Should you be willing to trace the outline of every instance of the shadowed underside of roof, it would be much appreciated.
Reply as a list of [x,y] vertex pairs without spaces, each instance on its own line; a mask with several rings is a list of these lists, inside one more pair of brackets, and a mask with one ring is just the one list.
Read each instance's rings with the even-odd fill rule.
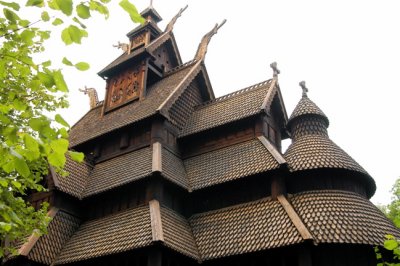
[[189,65],[172,73],[160,81],[148,88],[148,93],[143,100],[134,102],[112,111],[104,115],[102,113],[102,106],[97,107],[92,109],[71,128],[70,137],[70,146],[73,147],[87,141],[117,129],[138,121],[155,114],[160,106],[170,95],[195,65]]
[[314,237],[316,243],[344,243],[355,244],[382,245],[385,239],[385,235],[390,234],[398,237],[400,234],[399,230],[383,214],[379,209],[366,199],[355,193],[335,190],[329,191],[313,191],[305,192],[294,195],[291,199],[292,205]]
[[261,142],[257,139],[252,140],[233,145],[209,152],[198,155],[184,160],[186,171],[192,190],[195,190],[226,182],[236,179],[279,168],[279,164]]
[[196,133],[238,120],[261,112],[262,111],[261,107],[264,101],[271,84],[272,79],[263,82],[233,93],[223,96],[197,107],[180,133],[181,137]]

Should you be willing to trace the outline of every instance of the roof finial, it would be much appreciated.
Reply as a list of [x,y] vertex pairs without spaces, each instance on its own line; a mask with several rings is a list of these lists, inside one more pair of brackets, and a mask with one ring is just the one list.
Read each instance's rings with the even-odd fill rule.
[[153,7],[153,0],[150,0],[150,6],[148,7]]
[[169,32],[173,30],[173,27],[178,18],[182,15],[183,12],[187,9],[188,5],[184,6],[186,7],[180,9],[179,11],[171,20],[167,25],[164,31],[165,32]]
[[306,87],[305,82],[306,81],[301,81],[299,84],[302,89],[303,93],[302,91],[302,96],[305,97],[307,97],[308,88]]
[[274,62],[270,64],[271,69],[272,67],[273,73],[273,77],[276,78],[278,77],[278,74],[280,74],[280,70],[277,68],[277,64],[278,63]]
[[197,51],[195,57],[196,60],[200,60],[204,59],[205,55],[207,52],[208,43],[209,43],[213,35],[215,35],[218,31],[218,29],[222,27],[225,24],[226,20],[225,18],[221,23],[221,24],[218,25],[218,23],[215,25],[211,31],[204,35],[200,43]]

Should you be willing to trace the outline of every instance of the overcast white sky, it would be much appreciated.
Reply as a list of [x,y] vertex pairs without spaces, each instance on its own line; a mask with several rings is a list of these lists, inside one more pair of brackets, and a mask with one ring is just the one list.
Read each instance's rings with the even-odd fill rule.
[[[390,190],[396,178],[400,177],[399,156],[400,147],[399,102],[400,37],[399,33],[400,17],[400,2],[387,0],[374,1],[370,0],[301,1],[297,0],[262,1],[258,0],[237,1],[233,0],[178,0],[170,1],[154,0],[154,6],[164,20],[158,24],[162,30],[180,8],[188,3],[189,7],[175,25],[174,34],[184,62],[192,59],[202,36],[218,22],[227,19],[226,23],[210,43],[206,60],[207,70],[217,97],[273,77],[268,64],[276,60],[281,71],[279,81],[289,116],[302,95],[298,82],[305,79],[309,90],[309,97],[323,110],[330,120],[329,134],[332,140],[346,151],[370,173],[376,181],[378,189],[372,201],[376,203],[388,203],[390,199]],[[77,90],[86,86],[97,88],[101,100],[104,96],[105,82],[95,74],[122,53],[111,45],[127,40],[125,34],[136,27],[118,7],[112,10],[109,21],[96,20],[89,28],[89,36],[84,45],[65,50],[63,46],[55,45],[50,50],[61,56],[67,55],[71,61],[85,60],[91,64],[91,70],[83,73],[66,73],[71,92],[71,108],[63,115],[72,125],[89,110],[88,99]],[[140,11],[148,6],[150,0],[133,0]]]

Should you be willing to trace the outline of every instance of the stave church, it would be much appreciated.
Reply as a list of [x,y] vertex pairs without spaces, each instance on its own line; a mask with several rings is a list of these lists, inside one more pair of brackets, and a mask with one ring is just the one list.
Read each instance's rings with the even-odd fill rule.
[[[70,129],[70,149],[85,153],[85,162],[77,163],[68,158],[66,165],[69,176],[64,176],[52,170],[45,180],[47,191],[29,195],[29,200],[34,207],[46,201],[50,204],[49,214],[52,218],[46,235],[39,236],[33,235],[18,247],[18,254],[6,261],[4,265],[40,266],[45,265],[170,266],[213,265],[252,266],[377,265],[374,246],[382,246],[387,234],[400,235],[399,230],[369,201],[376,189],[374,180],[355,160],[331,140],[328,133],[329,119],[324,113],[308,96],[305,82],[300,83],[298,103],[289,117],[286,111],[278,80],[279,72],[276,63],[271,63],[272,73],[270,78],[216,99],[208,75],[205,60],[209,42],[223,24],[218,24],[204,35],[192,60],[183,63],[172,31],[175,24],[186,8],[182,8],[163,30],[157,27],[162,18],[151,4],[141,14],[147,21],[129,32],[127,44],[118,44],[124,52],[98,73],[106,81],[104,101],[99,101],[95,90],[89,87],[82,91],[90,97],[90,110]],[[281,141],[289,138],[292,142],[285,152],[281,149]]]

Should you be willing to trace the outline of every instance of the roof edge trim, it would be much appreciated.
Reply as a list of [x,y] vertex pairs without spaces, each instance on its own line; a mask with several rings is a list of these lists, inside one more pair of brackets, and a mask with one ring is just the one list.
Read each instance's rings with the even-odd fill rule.
[[164,101],[157,109],[157,111],[160,111],[165,108],[166,105],[170,102],[177,92],[188,80],[192,75],[198,71],[200,71],[199,67],[202,62],[203,61],[198,61],[194,66],[186,75],[181,81],[169,95]]
[[162,172],[162,146],[160,142],[155,142],[154,144],[153,142],[152,157],[152,172]]
[[161,215],[160,206],[158,200],[152,200],[149,202],[150,216],[151,222],[152,236],[152,240],[155,241],[160,241],[164,242],[163,230],[162,225]]
[[279,202],[284,209],[287,214],[294,225],[304,240],[311,240],[315,241],[312,235],[299,216],[296,212],[292,205],[289,202],[284,195],[278,195],[277,198]]
[[260,141],[271,154],[274,158],[279,164],[285,164],[287,163],[285,159],[280,153],[268,140],[265,136],[259,136],[257,137]]

